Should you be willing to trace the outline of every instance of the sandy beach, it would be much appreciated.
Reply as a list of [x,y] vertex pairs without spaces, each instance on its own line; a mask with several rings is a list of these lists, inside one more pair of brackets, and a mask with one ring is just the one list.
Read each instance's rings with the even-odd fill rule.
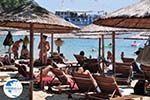
[[[45,88],[45,91],[40,90],[41,89],[36,88],[36,86],[34,86],[33,95],[33,100],[86,100],[85,95],[80,93],[74,93],[72,94],[72,98],[67,99],[69,98],[68,97],[67,92],[58,93],[50,92],[52,93],[47,93],[46,91],[48,88],[47,86],[43,87]],[[23,91],[21,95],[18,97],[14,99],[10,98],[6,96],[3,90],[3,86],[4,82],[0,82],[0,95],[1,99],[0,100],[30,100],[28,99],[29,97],[29,84],[27,83],[22,83],[23,87]],[[122,93],[124,94],[122,95],[128,95],[129,93],[133,93],[133,88],[131,88],[132,87],[134,86],[137,81],[133,81],[132,83],[130,88],[128,88],[124,88]],[[150,97],[145,97],[141,100],[150,100]],[[131,99],[134,100],[139,100],[139,98],[133,98],[135,99]],[[118,98],[114,99],[115,100],[122,100],[120,99],[116,99]],[[5,81],[9,79],[8,77],[6,80],[5,78]],[[14,74],[16,72],[13,72],[13,76]],[[3,74],[5,73],[4,71]]]

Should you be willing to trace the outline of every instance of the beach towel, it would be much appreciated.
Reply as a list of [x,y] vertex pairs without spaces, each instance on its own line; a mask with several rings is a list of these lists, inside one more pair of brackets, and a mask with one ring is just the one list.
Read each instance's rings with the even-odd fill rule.
[[12,35],[9,31],[3,43],[4,46],[11,46],[14,42],[12,36]]

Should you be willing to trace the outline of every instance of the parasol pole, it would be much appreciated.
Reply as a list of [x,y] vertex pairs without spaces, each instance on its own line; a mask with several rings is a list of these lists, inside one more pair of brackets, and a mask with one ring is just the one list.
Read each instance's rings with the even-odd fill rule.
[[113,59],[112,63],[113,67],[112,65],[113,71],[113,73],[117,72],[115,70],[115,32],[112,32],[112,52],[113,56],[112,61]]
[[98,54],[98,59],[99,71],[101,74],[101,70],[100,66],[101,68],[100,63],[101,51],[101,37],[99,35],[98,42],[99,42],[98,47],[99,47]]
[[52,32],[51,37],[51,57],[53,54],[53,46],[54,34]]
[[[40,55],[43,54],[43,33],[41,33],[40,36]],[[44,60],[43,56],[39,56],[42,57],[40,59],[42,63],[43,64],[44,64]]]
[[[41,33],[40,36],[40,55],[43,54],[43,33]],[[42,89],[44,89],[43,85],[42,74],[42,67],[40,70],[40,89],[44,90]],[[43,57],[42,59],[43,55],[40,59],[42,63],[43,64],[44,64],[44,60]]]
[[[105,54],[104,45],[104,35],[102,33],[101,37],[102,41],[102,58],[105,58],[104,55],[105,57],[104,52]],[[102,60],[102,67],[103,69],[102,70],[104,74],[104,62]]]
[[34,42],[33,44],[34,37],[33,32],[34,34],[33,29],[33,25],[31,22],[30,27],[30,67],[29,65],[30,69],[30,77],[31,81],[30,79],[29,90],[29,100],[33,100],[33,52],[34,54],[33,48]]

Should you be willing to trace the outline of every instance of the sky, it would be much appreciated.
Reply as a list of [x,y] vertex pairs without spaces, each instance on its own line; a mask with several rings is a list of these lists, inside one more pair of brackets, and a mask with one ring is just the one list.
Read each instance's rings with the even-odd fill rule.
[[95,12],[100,11],[104,10],[102,11],[110,12],[115,11],[115,10],[120,8],[125,7],[134,3],[138,2],[140,0],[35,0],[39,5],[49,10],[50,11],[54,12],[57,11],[64,10],[79,11],[91,11]]

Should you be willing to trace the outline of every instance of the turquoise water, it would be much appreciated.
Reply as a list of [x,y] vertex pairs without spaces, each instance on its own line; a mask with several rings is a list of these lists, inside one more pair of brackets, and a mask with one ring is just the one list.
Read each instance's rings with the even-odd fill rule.
[[[62,51],[64,55],[67,59],[71,60],[75,60],[74,56],[72,55],[75,54],[80,54],[78,53],[82,50],[85,51],[85,54],[88,58],[90,55],[94,58],[97,58],[98,56],[98,39],[63,39],[64,41],[64,43],[62,47],[61,48],[61,53]],[[117,39],[116,39],[116,59],[119,60],[120,60],[120,55],[123,50],[124,52],[126,57],[135,57],[137,56],[133,53],[138,49],[138,47],[144,47],[143,46],[145,42],[144,40],[136,40],[138,41],[136,42],[141,44],[137,47],[133,47],[131,47],[131,44],[134,40]],[[40,38],[39,36],[35,36],[34,39],[34,58],[38,58],[38,53],[39,51],[37,47],[38,47],[39,40]],[[0,36],[0,54],[3,54],[8,51],[8,47],[4,47],[3,44],[3,43],[5,36]],[[24,36],[13,36],[14,41],[15,41],[21,38],[24,38]],[[105,39],[105,46],[106,46],[110,43],[111,43],[112,40],[110,39]],[[105,57],[108,50],[110,51],[113,49],[111,48],[105,48]],[[58,51],[56,49],[55,43],[54,45],[54,52]],[[49,43],[51,41],[49,37],[48,39]],[[96,49],[95,50],[93,53],[92,48]],[[21,50],[21,47],[20,48]]]

